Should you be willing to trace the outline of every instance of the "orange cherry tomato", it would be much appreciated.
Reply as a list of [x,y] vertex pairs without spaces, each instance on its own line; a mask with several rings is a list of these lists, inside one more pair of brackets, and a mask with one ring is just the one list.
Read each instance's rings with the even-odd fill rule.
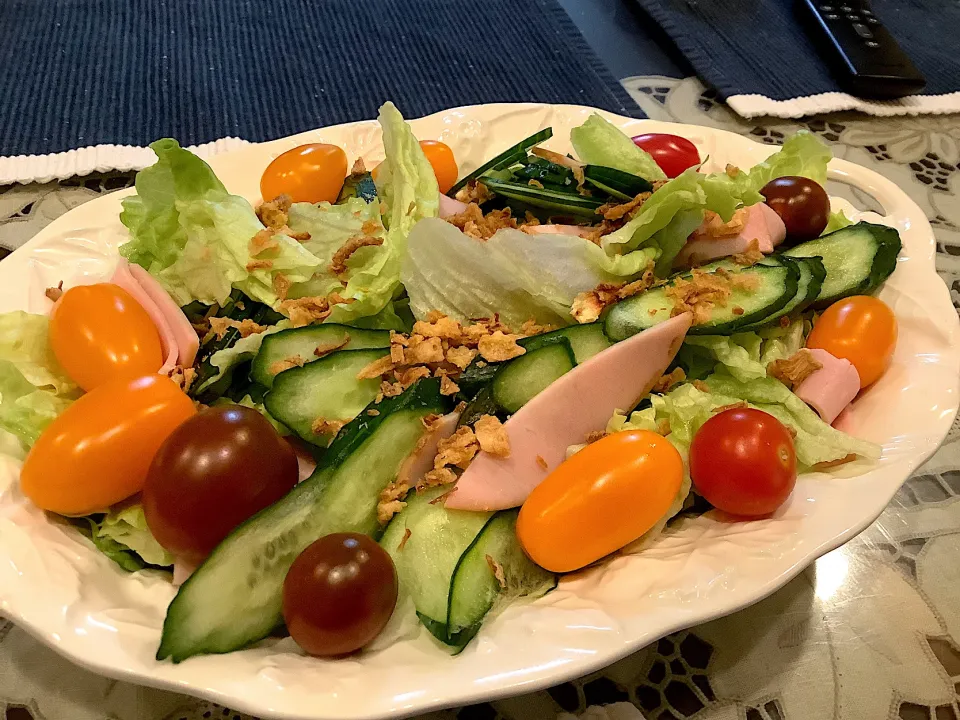
[[444,194],[457,182],[459,172],[455,157],[451,148],[443,142],[432,140],[422,140],[420,145],[433,169],[437,180],[440,192]]
[[261,178],[261,193],[264,201],[270,201],[283,194],[289,195],[294,202],[318,203],[323,201],[334,203],[340,194],[347,172],[347,160],[345,152],[338,146],[327,144],[308,144],[291,149],[278,156],[268,165]]
[[649,431],[617,432],[589,445],[556,468],[529,496],[522,506],[517,523],[517,534],[522,547],[534,562],[553,572],[569,572],[583,567],[634,541],[651,528],[663,517],[678,494],[683,476],[683,462],[677,450],[664,437]]
[[835,302],[818,318],[807,340],[807,347],[825,350],[836,357],[848,360],[856,369],[860,377],[861,388],[867,387],[879,379],[889,365],[897,343],[898,325],[894,313],[882,300],[869,296],[853,296]]
[[65,515],[83,515],[102,510],[141,491],[154,454],[173,430],[196,412],[193,402],[167,377],[152,373],[132,380],[125,379],[103,384],[80,398],[48,426],[28,454],[22,468],[20,481],[22,492],[40,508]]
[[85,390],[89,391],[101,384],[119,378],[130,378],[157,372],[164,362],[159,332],[145,309],[125,290],[114,284],[102,283],[71,288],[62,295],[54,309],[51,319],[49,334],[53,352],[69,376]]

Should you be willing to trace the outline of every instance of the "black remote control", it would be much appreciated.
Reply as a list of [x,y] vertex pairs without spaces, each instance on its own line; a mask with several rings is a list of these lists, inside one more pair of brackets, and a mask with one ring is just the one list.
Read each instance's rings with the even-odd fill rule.
[[797,0],[798,8],[814,41],[826,56],[840,85],[853,95],[870,98],[895,98],[916,93],[926,85],[925,79],[864,0]]

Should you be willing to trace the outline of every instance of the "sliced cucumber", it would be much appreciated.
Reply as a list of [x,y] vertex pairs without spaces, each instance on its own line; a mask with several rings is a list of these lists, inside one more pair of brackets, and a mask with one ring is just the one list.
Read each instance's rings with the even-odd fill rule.
[[547,210],[556,215],[566,215],[596,218],[596,211],[603,203],[598,200],[573,193],[534,187],[524,183],[514,182],[484,177],[479,180],[492,192],[505,198],[522,202],[527,205]]
[[458,421],[458,426],[471,425],[484,415],[496,415],[501,414],[501,409],[494,398],[491,385],[489,384],[482,387],[472,400],[465,407]]
[[576,365],[576,361],[569,340],[560,336],[552,343],[526,353],[502,365],[493,380],[492,385],[493,398],[506,412],[513,413],[520,409],[523,405]]
[[860,222],[816,239],[800,244],[782,253],[789,257],[807,257],[820,256],[827,273],[814,306],[822,308],[843,297],[873,292],[894,270],[901,245],[899,234],[895,229],[882,225]]
[[337,345],[347,340],[341,349],[349,350],[371,348],[388,348],[390,343],[390,331],[362,329],[331,323],[288,329],[269,335],[264,338],[259,351],[253,362],[250,375],[252,380],[268,388],[272,386],[275,374],[271,369],[275,363],[299,356],[306,364],[320,359],[314,354],[318,347]]
[[200,653],[222,653],[237,650],[265,637],[281,623],[281,599],[283,580],[294,559],[313,541],[332,532],[358,532],[375,535],[379,532],[376,511],[379,493],[394,480],[404,460],[415,449],[425,430],[422,420],[426,415],[446,412],[449,402],[439,393],[439,380],[427,379],[417,383],[398,397],[385,399],[377,405],[378,415],[362,414],[342,432],[317,471],[278,502],[250,518],[231,533],[184,584],[168,608],[157,658],[178,662]]
[[446,642],[446,628],[451,582],[461,557],[484,527],[492,513],[448,510],[440,503],[430,504],[450,489],[441,487],[408,496],[406,507],[392,519],[381,540],[381,546],[393,557],[402,591],[411,595],[419,617],[425,625],[442,641]]
[[599,322],[570,326],[553,331],[521,339],[517,342],[529,352],[549,344],[556,342],[556,338],[562,337],[568,340],[572,349],[577,364],[581,364],[598,353],[610,347],[613,343],[605,334],[603,330],[603,323]]
[[771,258],[761,262],[776,261],[785,262],[791,260],[796,263],[800,272],[797,293],[783,308],[764,319],[743,327],[742,330],[752,330],[775,324],[781,317],[793,315],[801,312],[818,298],[826,273],[822,260],[818,257],[792,258],[782,256],[778,259]]
[[643,178],[614,168],[587,164],[584,168],[584,178],[587,183],[621,200],[631,200],[640,193],[653,191],[653,187],[650,182]]
[[[796,264],[759,264],[739,269],[739,274],[745,277],[755,278],[753,288],[735,288],[724,306],[714,306],[709,319],[691,328],[690,334],[727,334],[752,323],[760,321],[779,311],[797,294],[800,272]],[[604,319],[604,330],[608,337],[616,341],[622,340],[668,319],[674,307],[674,302],[667,292],[677,277],[671,283],[653,288],[621,301],[609,308]]]
[[529,149],[551,138],[553,133],[551,128],[546,128],[530,136],[491,159],[458,181],[447,194],[452,197],[471,180],[478,179],[488,171],[506,168],[526,158]]
[[[447,622],[447,643],[462,649],[478,631],[485,616],[499,602],[509,601],[522,596],[535,597],[542,595],[556,586],[556,576],[533,563],[522,550],[516,535],[517,509],[498,513],[490,519],[459,561],[450,588],[449,612]],[[502,573],[502,584],[495,574],[496,565]]]
[[264,404],[269,413],[307,442],[325,448],[336,435],[334,431],[314,433],[314,422],[320,419],[341,424],[352,420],[379,394],[380,378],[358,380],[357,376],[364,368],[390,352],[385,349],[367,349],[338,351],[307,365],[286,370],[275,377],[272,388],[264,397]]

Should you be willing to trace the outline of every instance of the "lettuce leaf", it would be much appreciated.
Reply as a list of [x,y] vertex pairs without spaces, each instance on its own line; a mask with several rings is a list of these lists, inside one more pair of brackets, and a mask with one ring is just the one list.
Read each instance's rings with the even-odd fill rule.
[[846,217],[846,216],[842,210],[830,213],[827,224],[822,234],[823,235],[831,233],[853,224],[853,221]]
[[244,198],[229,194],[206,163],[168,138],[151,144],[158,158],[158,163],[139,172],[136,181],[137,195],[123,200],[122,222],[130,231],[132,238],[119,249],[123,256],[147,269],[181,306],[195,300],[208,304],[225,302],[232,288],[238,288],[255,300],[276,307],[279,300],[273,288],[274,278],[282,272],[292,284],[308,280],[322,262],[298,242],[283,234],[274,235],[279,247],[258,254],[256,259],[271,260],[272,267],[247,270],[252,259],[249,246],[253,236],[264,228],[250,204]]
[[738,380],[743,382],[766,377],[766,368],[773,361],[789,357],[803,347],[808,324],[804,319],[798,318],[785,328],[778,326],[762,329],[757,332],[744,332],[726,336],[688,336],[681,347],[675,364],[683,368],[689,379],[703,379],[717,368],[722,368]]
[[737,208],[762,201],[762,197],[746,181],[742,173],[735,178],[723,173],[705,175],[698,173],[696,168],[690,168],[655,191],[634,216],[620,229],[603,237],[602,246],[609,253],[625,254],[640,249],[649,249],[656,260],[655,274],[661,278],[669,274],[673,261],[686,242],[689,236],[703,220],[705,209],[715,212],[728,221]]
[[173,565],[174,558],[154,538],[147,525],[142,505],[135,503],[114,508],[104,515],[96,531],[94,539],[95,545],[98,539],[107,547],[110,541],[133,552],[148,565],[164,567]]
[[49,320],[47,316],[16,311],[0,315],[0,429],[15,435],[22,449],[27,450],[35,443],[44,429],[82,393],[59,365],[50,347],[48,335]]
[[[402,260],[407,253],[407,236],[418,221],[437,216],[439,209],[439,190],[434,172],[411,129],[395,106],[389,102],[381,107],[378,119],[382,128],[385,159],[379,166],[376,180],[378,192],[386,208],[382,222],[386,229],[382,245],[362,247],[348,259],[347,287],[338,292],[351,303],[337,305],[326,321],[353,325],[357,319],[378,316],[384,325],[396,326],[402,322],[387,307],[399,292]],[[373,203],[367,209],[367,214],[375,212],[379,223],[379,204]]]
[[291,324],[289,320],[282,320],[275,325],[260,333],[254,333],[239,339],[231,346],[213,353],[210,357],[210,363],[218,372],[197,388],[195,392],[199,393],[211,386],[219,380],[229,371],[236,366],[246,361],[253,359],[259,351],[264,338],[268,335],[290,328]]
[[754,166],[747,174],[750,186],[758,191],[771,180],[786,176],[800,176],[810,178],[825,187],[827,179],[827,164],[832,158],[832,152],[822,141],[808,131],[801,130],[786,140],[780,150],[771,155],[764,161]]
[[570,138],[579,159],[582,163],[609,167],[637,175],[651,181],[666,179],[666,175],[649,154],[634,144],[630,137],[598,114],[593,113],[582,126],[571,129]]
[[566,235],[536,236],[517,230],[501,230],[485,242],[467,236],[454,226],[440,219],[426,219],[417,224],[409,236],[407,256],[403,264],[401,278],[409,296],[411,309],[416,317],[423,318],[432,310],[438,310],[461,321],[498,314],[502,322],[516,330],[528,318],[543,323],[566,325],[572,322],[570,307],[576,295],[605,282],[616,282],[624,278],[611,270],[633,274],[642,271],[648,263],[648,255],[640,252],[611,259],[596,245],[578,236]]
[[794,441],[798,462],[807,467],[823,462],[838,460],[852,453],[874,461],[880,456],[880,448],[872,443],[854,438],[824,423],[815,412],[779,381],[766,377],[742,382],[722,369],[705,379],[709,392],[699,390],[692,384],[682,384],[667,394],[651,396],[651,408],[626,418],[621,414],[614,416],[608,428],[627,429],[638,427],[653,429],[664,420],[669,424],[670,432],[667,438],[686,456],[694,435],[701,425],[712,416],[714,409],[746,400],[750,406],[768,412],[796,432]]

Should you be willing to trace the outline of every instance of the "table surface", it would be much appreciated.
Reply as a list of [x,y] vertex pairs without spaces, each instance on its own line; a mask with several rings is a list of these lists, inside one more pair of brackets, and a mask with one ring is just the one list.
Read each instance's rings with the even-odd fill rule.
[[[839,719],[960,720],[960,473],[960,426],[956,425],[938,453],[906,483],[879,520],[855,540],[825,556],[774,595],[739,613],[671,635],[598,673],[541,692],[487,704],[435,713],[425,717],[475,720],[554,718],[571,713],[592,720],[808,720]],[[734,115],[694,78],[679,79],[685,72],[683,61],[663,50],[641,31],[645,19],[620,0],[561,0],[576,23],[651,118],[720,127],[772,145],[803,126],[830,144],[836,156],[870,167],[892,179],[918,203],[932,223],[938,242],[937,267],[960,309],[960,116],[879,119],[850,114],[793,121],[746,121]],[[248,716],[202,700],[101,678],[70,664],[11,624],[0,621],[0,706],[7,720],[247,720]],[[97,196],[131,185],[133,174],[111,174],[40,185],[0,187],[0,251],[18,247],[62,213]],[[860,206],[871,207],[873,199],[840,191]]]

